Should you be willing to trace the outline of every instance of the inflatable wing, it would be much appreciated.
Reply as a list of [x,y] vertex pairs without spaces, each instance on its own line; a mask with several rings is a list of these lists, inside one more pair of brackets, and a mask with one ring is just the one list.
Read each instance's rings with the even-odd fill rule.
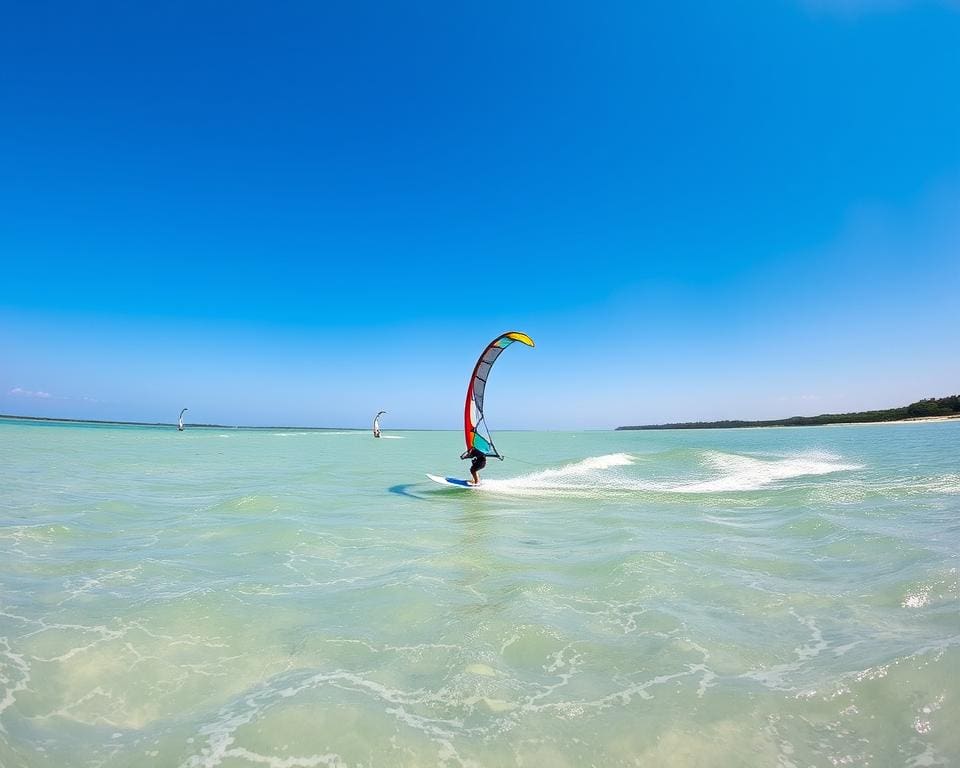
[[464,413],[464,426],[466,449],[461,458],[465,458],[475,447],[489,457],[503,458],[496,450],[485,423],[483,409],[485,388],[492,366],[505,348],[517,341],[534,348],[534,341],[525,334],[518,332],[509,332],[503,334],[491,342],[477,361],[467,389]]

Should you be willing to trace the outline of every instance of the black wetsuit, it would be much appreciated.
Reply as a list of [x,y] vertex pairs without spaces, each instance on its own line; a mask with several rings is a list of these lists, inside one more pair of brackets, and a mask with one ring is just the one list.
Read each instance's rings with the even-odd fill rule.
[[483,469],[486,465],[487,462],[485,454],[477,448],[474,448],[466,454],[465,458],[471,458],[472,460],[470,468],[471,472],[476,472]]

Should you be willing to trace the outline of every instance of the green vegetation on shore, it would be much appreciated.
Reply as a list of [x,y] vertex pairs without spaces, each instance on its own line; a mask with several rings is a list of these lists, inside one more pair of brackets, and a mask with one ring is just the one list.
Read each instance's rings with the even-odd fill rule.
[[778,420],[760,421],[729,420],[710,422],[691,422],[654,425],[620,426],[616,430],[698,429],[788,426],[809,426],[835,424],[870,423],[895,421],[942,416],[960,416],[960,394],[946,397],[924,399],[906,406],[892,409],[838,414],[824,414],[810,417],[798,416]]

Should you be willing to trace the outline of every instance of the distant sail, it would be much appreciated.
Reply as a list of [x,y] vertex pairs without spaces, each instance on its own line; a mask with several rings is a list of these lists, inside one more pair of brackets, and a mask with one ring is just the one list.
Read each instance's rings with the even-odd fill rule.
[[379,416],[388,412],[384,410],[380,410],[376,415],[374,419],[373,426],[373,436],[378,439],[381,435],[381,431],[379,423]]
[[466,448],[462,458],[466,458],[470,451],[476,448],[488,456],[502,459],[494,445],[484,420],[483,407],[485,388],[490,371],[494,363],[505,348],[517,341],[534,348],[534,341],[525,334],[518,332],[508,332],[494,339],[487,347],[476,363],[468,387],[464,411],[464,425]]
[[183,415],[189,408],[183,408],[179,415],[178,424],[178,431],[184,431]]

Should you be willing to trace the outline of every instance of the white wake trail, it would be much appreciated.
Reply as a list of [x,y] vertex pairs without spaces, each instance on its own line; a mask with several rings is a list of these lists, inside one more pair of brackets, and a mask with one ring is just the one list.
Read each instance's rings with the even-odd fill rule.
[[[617,453],[591,457],[554,469],[546,469],[506,479],[485,478],[479,490],[518,496],[590,496],[632,493],[707,494],[753,491],[796,478],[818,476],[858,469],[860,465],[843,461],[841,457],[824,452],[808,452],[779,458],[764,458],[706,450],[700,457],[699,464],[708,476],[667,478],[660,474],[656,479],[639,477],[629,469],[638,463],[636,457],[626,453]],[[652,468],[648,462],[643,462],[643,468]]]

